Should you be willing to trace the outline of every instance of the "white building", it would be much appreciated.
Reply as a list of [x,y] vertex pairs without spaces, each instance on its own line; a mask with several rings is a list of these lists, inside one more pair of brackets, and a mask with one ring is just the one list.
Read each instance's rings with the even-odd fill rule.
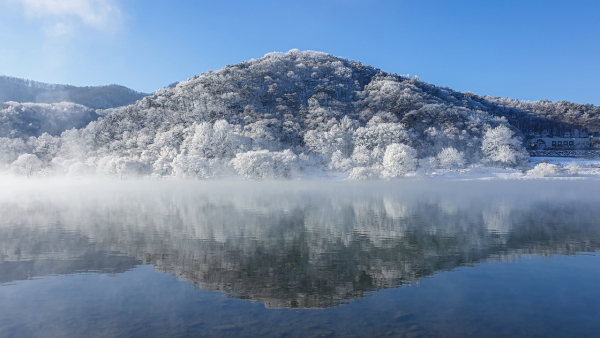
[[591,138],[561,138],[556,137],[552,138],[533,138],[529,140],[527,146],[532,148],[541,149],[563,149],[568,148],[572,149],[577,148],[589,148],[591,145]]

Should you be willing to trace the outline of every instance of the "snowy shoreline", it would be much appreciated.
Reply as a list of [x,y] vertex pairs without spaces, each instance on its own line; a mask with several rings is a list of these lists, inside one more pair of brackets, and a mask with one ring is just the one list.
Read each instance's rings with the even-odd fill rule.
[[[422,169],[409,173],[402,177],[389,179],[370,179],[374,181],[379,180],[404,181],[427,180],[435,179],[440,180],[554,180],[571,180],[600,179],[600,159],[594,159],[558,157],[531,157],[528,167],[514,168],[497,168],[474,165],[461,169],[437,169],[426,171]],[[349,173],[329,172],[322,168],[318,171],[315,167],[313,171],[304,173],[301,177],[292,177],[292,180],[328,180],[339,181],[350,180]]]
[[18,176],[7,173],[0,175],[0,179],[7,180],[28,180],[32,181],[45,180],[58,180],[62,179],[75,180],[140,181],[191,181],[224,182],[260,181],[269,182],[302,181],[396,181],[413,181],[432,180],[455,181],[490,180],[591,180],[600,179],[600,159],[571,158],[563,157],[531,157],[528,166],[517,168],[498,168],[475,165],[460,169],[435,169],[427,171],[421,168],[397,178],[389,178],[353,179],[349,177],[351,173],[335,172],[329,171],[325,166],[319,167],[310,167],[301,172],[295,172],[288,178],[249,179],[236,175],[225,175],[208,179],[201,179],[149,176],[117,177],[98,174],[75,176],[63,176],[50,173],[28,177]]

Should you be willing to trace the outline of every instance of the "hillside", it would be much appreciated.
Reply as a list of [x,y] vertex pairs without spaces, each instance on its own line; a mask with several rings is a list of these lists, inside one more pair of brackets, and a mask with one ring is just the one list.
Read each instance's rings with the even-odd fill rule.
[[122,86],[115,85],[92,87],[80,87],[65,85],[48,84],[39,82],[4,76],[0,76],[0,137],[21,138],[26,141],[30,137],[38,137],[45,133],[54,136],[58,136],[66,130],[83,128],[103,114],[100,109],[112,108],[130,104],[142,98],[147,94],[137,92]]
[[0,76],[0,102],[5,102],[9,101],[35,103],[48,103],[71,102],[76,103],[94,109],[104,109],[117,107],[133,103],[147,95],[122,86],[113,84],[105,86],[94,86],[80,87],[68,85],[52,84],[5,76]]
[[19,103],[10,101],[5,103],[0,103],[0,137],[21,138],[25,140],[32,136],[38,137],[47,132],[50,136],[57,136],[66,130],[74,128],[84,128],[92,121],[101,117],[94,110],[84,106],[70,102],[52,103]]
[[[0,139],[4,151],[0,155],[7,169],[29,175],[40,171],[78,175],[89,173],[113,175],[121,177],[142,175],[187,178],[207,178],[235,174],[249,178],[285,177],[300,176],[314,168],[347,173],[352,178],[399,177],[417,171],[427,171],[437,168],[454,169],[474,165],[507,167],[525,164],[528,157],[522,145],[524,134],[558,134],[568,132],[576,135],[598,127],[598,106],[565,103],[529,102],[478,96],[471,93],[462,93],[425,83],[414,77],[393,74],[343,58],[324,53],[293,50],[287,53],[270,53],[259,59],[228,66],[162,89],[130,105],[104,111],[107,117],[91,123],[84,129],[66,131],[61,137],[45,137],[41,147],[36,140],[21,142],[11,139]],[[19,158],[24,152],[32,155]]]

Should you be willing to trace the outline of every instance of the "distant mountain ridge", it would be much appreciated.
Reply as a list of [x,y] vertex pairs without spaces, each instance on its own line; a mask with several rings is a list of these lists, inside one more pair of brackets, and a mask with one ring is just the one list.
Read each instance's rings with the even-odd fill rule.
[[91,86],[81,87],[69,85],[55,84],[51,84],[24,79],[7,76],[0,76],[0,102],[7,102],[9,101],[35,103],[49,103],[70,102],[79,104],[94,109],[104,109],[113,108],[129,104],[141,99],[149,94],[139,92],[120,85],[112,84],[104,86]]

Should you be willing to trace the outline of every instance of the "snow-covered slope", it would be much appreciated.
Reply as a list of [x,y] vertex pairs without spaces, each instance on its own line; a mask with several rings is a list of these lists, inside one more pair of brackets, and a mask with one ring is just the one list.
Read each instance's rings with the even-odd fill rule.
[[83,128],[92,121],[100,117],[93,109],[77,104],[68,102],[54,103],[50,104],[44,103],[19,103],[10,101],[5,103],[0,103],[0,137],[21,138],[26,139],[32,136],[38,137],[44,133],[54,136],[60,135],[63,131],[74,128]]
[[115,85],[91,87],[79,87],[67,85],[50,84],[5,76],[0,76],[0,137],[19,138],[26,140],[32,136],[37,137],[45,133],[56,137],[66,130],[74,128],[82,128],[102,115],[101,109],[113,108],[133,103],[147,95],[122,86]]

